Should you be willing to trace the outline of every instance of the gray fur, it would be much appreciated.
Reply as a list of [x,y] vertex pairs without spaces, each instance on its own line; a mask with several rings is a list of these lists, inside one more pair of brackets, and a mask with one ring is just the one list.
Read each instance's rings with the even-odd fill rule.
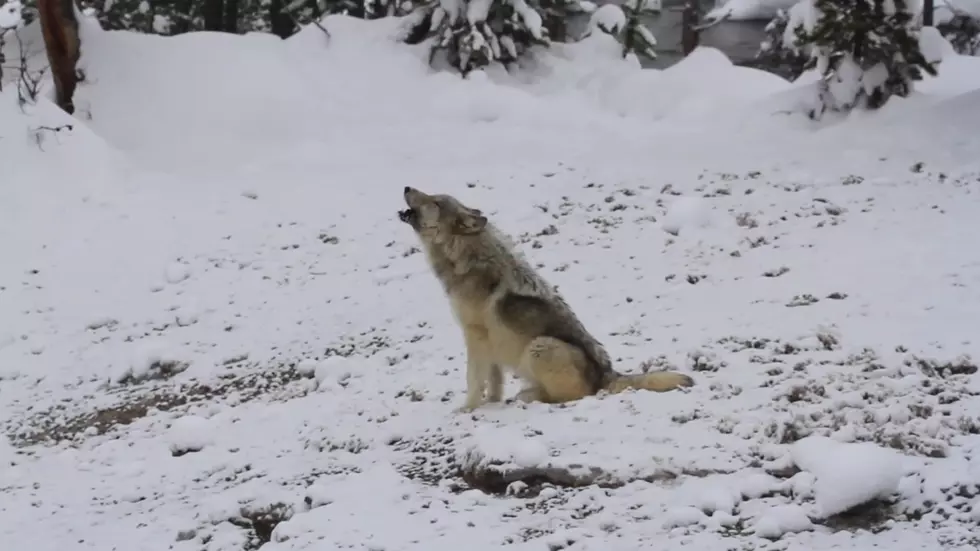
[[511,243],[479,210],[468,207],[450,195],[430,195],[406,186],[404,196],[408,209],[399,213],[401,220],[412,226],[419,237],[430,265],[448,296],[467,343],[467,402],[463,409],[477,408],[488,385],[491,402],[500,398],[501,367],[509,369],[530,384],[519,396],[533,396],[544,401],[566,401],[615,387],[617,392],[626,388],[670,389],[691,380],[681,374],[623,376],[613,370],[609,356],[603,345],[589,333],[557,290],[538,275]]

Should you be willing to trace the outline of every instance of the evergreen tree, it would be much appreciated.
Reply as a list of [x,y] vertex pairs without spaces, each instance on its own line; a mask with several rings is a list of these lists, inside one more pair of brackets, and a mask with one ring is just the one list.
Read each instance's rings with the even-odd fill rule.
[[775,16],[765,27],[766,37],[761,44],[755,58],[755,65],[780,75],[792,81],[799,77],[804,71],[809,59],[806,49],[797,45],[795,32],[793,29],[799,24],[794,21],[792,27],[789,13],[784,10],[778,10]]
[[881,107],[893,96],[906,97],[911,93],[914,81],[921,80],[923,71],[931,75],[936,75],[938,62],[927,61],[920,49],[918,41],[918,27],[915,16],[908,6],[906,0],[813,0],[813,6],[816,11],[815,23],[810,29],[802,25],[795,29],[797,44],[811,47],[814,54],[807,66],[816,68],[824,77],[819,84],[819,106],[810,113],[812,118],[819,118],[826,110],[847,111],[859,106],[874,109]]
[[980,55],[980,20],[966,14],[956,13],[951,19],[936,26],[937,30],[950,42],[956,52],[963,55]]
[[[431,0],[416,9],[417,22],[406,40],[410,43],[419,43],[425,40],[431,40],[430,62],[442,61],[463,73],[497,62],[507,65],[516,61],[536,46],[547,46],[554,42],[566,42],[574,39],[568,36],[567,23],[570,18],[586,12],[579,0]],[[622,23],[613,30],[605,31],[618,36],[627,44],[627,51],[654,55],[652,47],[655,43],[653,36],[639,21],[640,9],[633,9],[629,18],[624,16]]]

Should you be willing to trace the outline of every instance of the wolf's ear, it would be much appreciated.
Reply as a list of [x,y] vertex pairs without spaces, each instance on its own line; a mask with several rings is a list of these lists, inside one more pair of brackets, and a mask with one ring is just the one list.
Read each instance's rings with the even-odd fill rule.
[[460,214],[456,222],[454,230],[458,235],[471,235],[479,233],[486,227],[488,220],[479,210],[473,209],[468,212]]

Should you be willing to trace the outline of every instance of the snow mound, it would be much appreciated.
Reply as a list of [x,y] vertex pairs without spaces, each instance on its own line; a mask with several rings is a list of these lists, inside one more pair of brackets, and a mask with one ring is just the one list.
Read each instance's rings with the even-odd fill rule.
[[587,39],[567,47],[572,61],[551,60],[552,67],[547,79],[533,88],[562,96],[574,96],[624,117],[669,122],[690,122],[711,119],[720,124],[724,121],[742,121],[752,116],[744,111],[746,107],[777,92],[793,86],[781,77],[760,70],[736,66],[716,48],[700,47],[679,62],[663,70],[641,69],[626,62],[610,60],[608,54],[595,52],[599,48],[619,48],[611,37],[595,33]]
[[813,529],[814,525],[802,507],[797,505],[784,505],[771,508],[756,520],[752,526],[755,535],[768,539],[778,539],[788,533],[807,531]]
[[214,433],[216,428],[210,420],[196,415],[185,415],[175,420],[172,424],[168,433],[167,440],[172,455],[179,456],[194,452],[198,452],[214,443],[215,437]]
[[873,443],[842,443],[827,437],[811,436],[794,443],[791,451],[793,460],[797,466],[815,476],[815,515],[824,518],[840,513],[879,497],[885,497],[898,491],[905,469],[902,457],[896,451],[881,447]]

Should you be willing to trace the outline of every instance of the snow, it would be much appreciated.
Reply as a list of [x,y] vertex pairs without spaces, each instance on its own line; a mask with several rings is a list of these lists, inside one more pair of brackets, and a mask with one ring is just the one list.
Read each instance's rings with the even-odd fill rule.
[[791,452],[796,465],[815,476],[814,486],[816,514],[823,518],[843,512],[876,498],[886,497],[897,491],[905,470],[901,456],[894,450],[883,448],[871,442],[843,443],[826,437],[811,436],[794,443]]
[[604,4],[592,13],[589,24],[590,30],[597,28],[601,29],[609,33],[618,33],[624,29],[626,25],[626,15],[620,6],[613,4]]
[[176,419],[170,427],[167,440],[171,454],[176,456],[199,451],[214,443],[214,428],[208,419],[193,414]]
[[0,6],[0,30],[13,29],[19,27],[22,23],[22,4],[18,1],[8,1],[1,5]]
[[[402,21],[329,17],[330,43],[313,27],[289,39],[204,33],[164,38],[103,31],[82,20],[84,83],[77,92],[78,118],[60,112],[45,96],[21,109],[12,88],[0,91],[0,247],[0,538],[8,548],[234,551],[318,548],[420,550],[517,548],[622,551],[648,548],[826,550],[970,548],[975,545],[980,469],[978,354],[980,254],[971,244],[976,233],[980,95],[979,61],[945,51],[941,73],[883,110],[816,124],[788,110],[802,87],[761,71],[735,67],[718,51],[704,47],[668,70],[641,70],[603,33],[537,56],[521,75],[490,69],[466,80],[428,68],[426,47],[396,44]],[[396,217],[405,183],[454,195],[487,213],[562,293],[624,372],[673,368],[692,375],[697,385],[685,391],[594,396],[566,405],[500,403],[456,415],[464,390],[465,351],[445,298],[418,250],[417,238]],[[843,525],[836,513],[878,496],[885,522],[859,508]],[[447,12],[463,18],[462,4],[442,2]]]
[[778,539],[788,533],[800,532],[814,529],[813,524],[802,507],[795,505],[781,505],[773,508],[756,521],[753,526],[755,536],[768,539]]

